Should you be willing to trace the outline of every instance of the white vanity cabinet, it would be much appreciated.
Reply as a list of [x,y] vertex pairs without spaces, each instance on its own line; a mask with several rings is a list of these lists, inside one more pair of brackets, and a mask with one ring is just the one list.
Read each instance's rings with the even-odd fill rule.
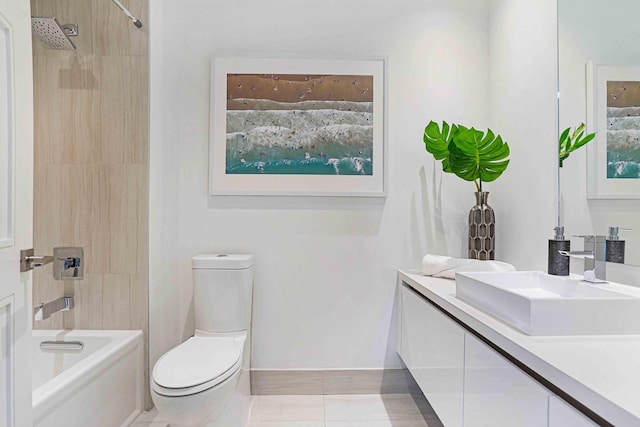
[[464,330],[405,284],[402,288],[401,296],[402,300],[401,337],[398,350],[400,355],[444,425],[448,427],[462,427],[463,403]]
[[548,427],[594,427],[598,425],[592,421],[569,405],[562,400],[553,395],[549,395],[549,420]]
[[508,360],[471,334],[466,333],[465,339],[464,362],[464,427],[547,427],[547,409],[549,392]]
[[446,427],[590,427],[598,425],[543,386],[489,345],[446,314],[425,297],[406,284],[402,284],[400,295],[400,338],[398,342],[398,352],[424,394]]

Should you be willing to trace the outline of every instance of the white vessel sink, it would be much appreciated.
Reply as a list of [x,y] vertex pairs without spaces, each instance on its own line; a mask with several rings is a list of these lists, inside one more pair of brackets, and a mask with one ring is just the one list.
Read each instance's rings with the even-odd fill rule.
[[575,277],[552,276],[541,272],[519,272],[468,272],[456,274],[456,297],[511,325],[529,335],[591,335],[640,334],[640,297],[620,292],[621,285],[616,285],[616,289],[607,289],[608,284],[588,284]]

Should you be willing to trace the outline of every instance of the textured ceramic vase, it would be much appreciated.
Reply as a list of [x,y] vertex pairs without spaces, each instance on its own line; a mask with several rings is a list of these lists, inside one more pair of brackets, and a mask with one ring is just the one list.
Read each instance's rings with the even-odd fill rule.
[[475,192],[476,204],[470,211],[469,216],[469,259],[490,260],[495,260],[495,215],[493,210],[487,203],[489,192]]

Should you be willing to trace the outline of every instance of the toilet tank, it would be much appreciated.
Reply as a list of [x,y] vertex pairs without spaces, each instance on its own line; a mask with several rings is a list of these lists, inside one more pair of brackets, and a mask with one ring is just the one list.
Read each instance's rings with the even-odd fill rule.
[[253,256],[236,254],[203,254],[192,257],[192,263],[194,286],[194,300],[195,326],[197,330],[209,332],[226,332],[239,331],[248,329],[251,322],[253,278]]

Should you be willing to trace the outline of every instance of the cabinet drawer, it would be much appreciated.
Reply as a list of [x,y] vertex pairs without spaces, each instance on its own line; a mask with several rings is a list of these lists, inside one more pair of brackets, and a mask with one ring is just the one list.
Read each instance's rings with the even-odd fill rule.
[[514,365],[468,332],[465,337],[464,411],[464,427],[546,427],[548,412],[548,391]]

